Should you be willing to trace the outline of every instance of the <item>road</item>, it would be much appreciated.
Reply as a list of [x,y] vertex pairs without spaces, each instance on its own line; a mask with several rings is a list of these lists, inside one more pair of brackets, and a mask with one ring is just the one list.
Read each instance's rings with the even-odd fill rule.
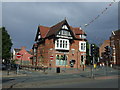
[[36,88],[118,88],[118,79],[108,79],[104,80],[89,80],[84,82],[78,81],[80,82],[73,82],[61,84],[56,84],[48,85],[40,86],[36,86]]
[[78,73],[70,74],[55,74],[57,73],[51,74],[45,74],[38,72],[33,72],[24,70],[21,72],[26,74],[26,76],[12,77],[3,77],[2,84],[3,82],[3,88],[41,88],[46,87],[44,88],[53,87],[51,88],[56,87],[54,88],[59,87],[72,87],[70,88],[75,87],[82,87],[80,88],[93,87],[91,88],[98,87],[113,88],[117,88],[118,86],[118,81],[117,83],[118,77],[118,71],[113,69],[109,68],[106,74],[105,69],[96,69],[94,72],[94,74],[95,78],[91,78],[91,72],[90,70],[88,71]]

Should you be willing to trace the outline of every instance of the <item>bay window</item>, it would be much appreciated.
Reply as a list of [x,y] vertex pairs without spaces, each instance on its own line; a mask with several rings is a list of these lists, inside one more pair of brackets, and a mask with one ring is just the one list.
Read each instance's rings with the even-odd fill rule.
[[69,50],[69,40],[67,39],[58,39],[56,40],[55,41],[55,49],[68,50]]

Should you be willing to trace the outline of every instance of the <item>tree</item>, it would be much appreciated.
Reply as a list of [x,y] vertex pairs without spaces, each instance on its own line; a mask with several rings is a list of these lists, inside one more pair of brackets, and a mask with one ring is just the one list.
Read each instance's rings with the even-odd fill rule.
[[13,44],[12,45],[12,41],[10,37],[10,36],[5,28],[6,27],[2,27],[1,29],[0,27],[0,33],[2,30],[2,59],[7,60],[9,60],[11,56],[11,48]]
[[90,53],[89,50],[90,50],[89,47],[89,42],[86,42],[86,60],[87,58],[86,63],[87,65],[90,64],[91,58],[89,54]]

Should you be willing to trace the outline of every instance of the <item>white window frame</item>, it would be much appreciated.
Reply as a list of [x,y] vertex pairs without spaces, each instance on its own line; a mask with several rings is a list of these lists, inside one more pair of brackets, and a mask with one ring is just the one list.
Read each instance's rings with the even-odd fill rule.
[[79,44],[79,51],[84,52],[86,52],[86,42],[84,41],[80,41]]
[[[69,40],[67,39],[58,39],[56,40],[55,41],[55,49],[64,50],[69,50]],[[57,44],[58,44],[58,45],[57,46]]]

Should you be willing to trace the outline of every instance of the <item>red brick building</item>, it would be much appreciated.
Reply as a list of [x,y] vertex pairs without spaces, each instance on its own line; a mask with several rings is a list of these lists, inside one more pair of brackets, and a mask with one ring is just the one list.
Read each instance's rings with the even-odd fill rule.
[[110,45],[112,48],[112,63],[115,64],[120,65],[120,30],[115,30],[117,31],[112,31],[112,33],[110,39]]
[[66,19],[62,21],[53,26],[49,27],[43,26],[38,26],[37,33],[35,38],[35,42],[36,42],[33,46],[33,54],[34,56],[32,61],[33,65],[40,66],[45,66],[50,68],[54,68],[58,67],[63,68],[71,68],[71,67],[75,68],[79,68],[83,65],[85,64],[86,58],[86,34],[81,28],[77,27],[74,28],[68,24],[67,20]]
[[[16,60],[16,63],[22,65],[32,65],[32,63],[30,59],[31,56],[32,58],[32,51],[28,51],[24,48],[27,48],[23,46],[22,48],[21,46],[21,49],[14,48],[13,51],[13,60]],[[17,53],[20,53],[21,55],[21,57],[19,58],[17,57]]]
[[110,46],[110,40],[105,40],[102,44],[99,49],[99,55],[101,58],[104,52],[105,52],[105,48],[106,46]]
[[106,57],[105,52],[105,48],[106,46],[110,46],[110,40],[105,40],[102,44],[99,49],[99,54],[101,62],[106,62],[106,58],[104,57]]

